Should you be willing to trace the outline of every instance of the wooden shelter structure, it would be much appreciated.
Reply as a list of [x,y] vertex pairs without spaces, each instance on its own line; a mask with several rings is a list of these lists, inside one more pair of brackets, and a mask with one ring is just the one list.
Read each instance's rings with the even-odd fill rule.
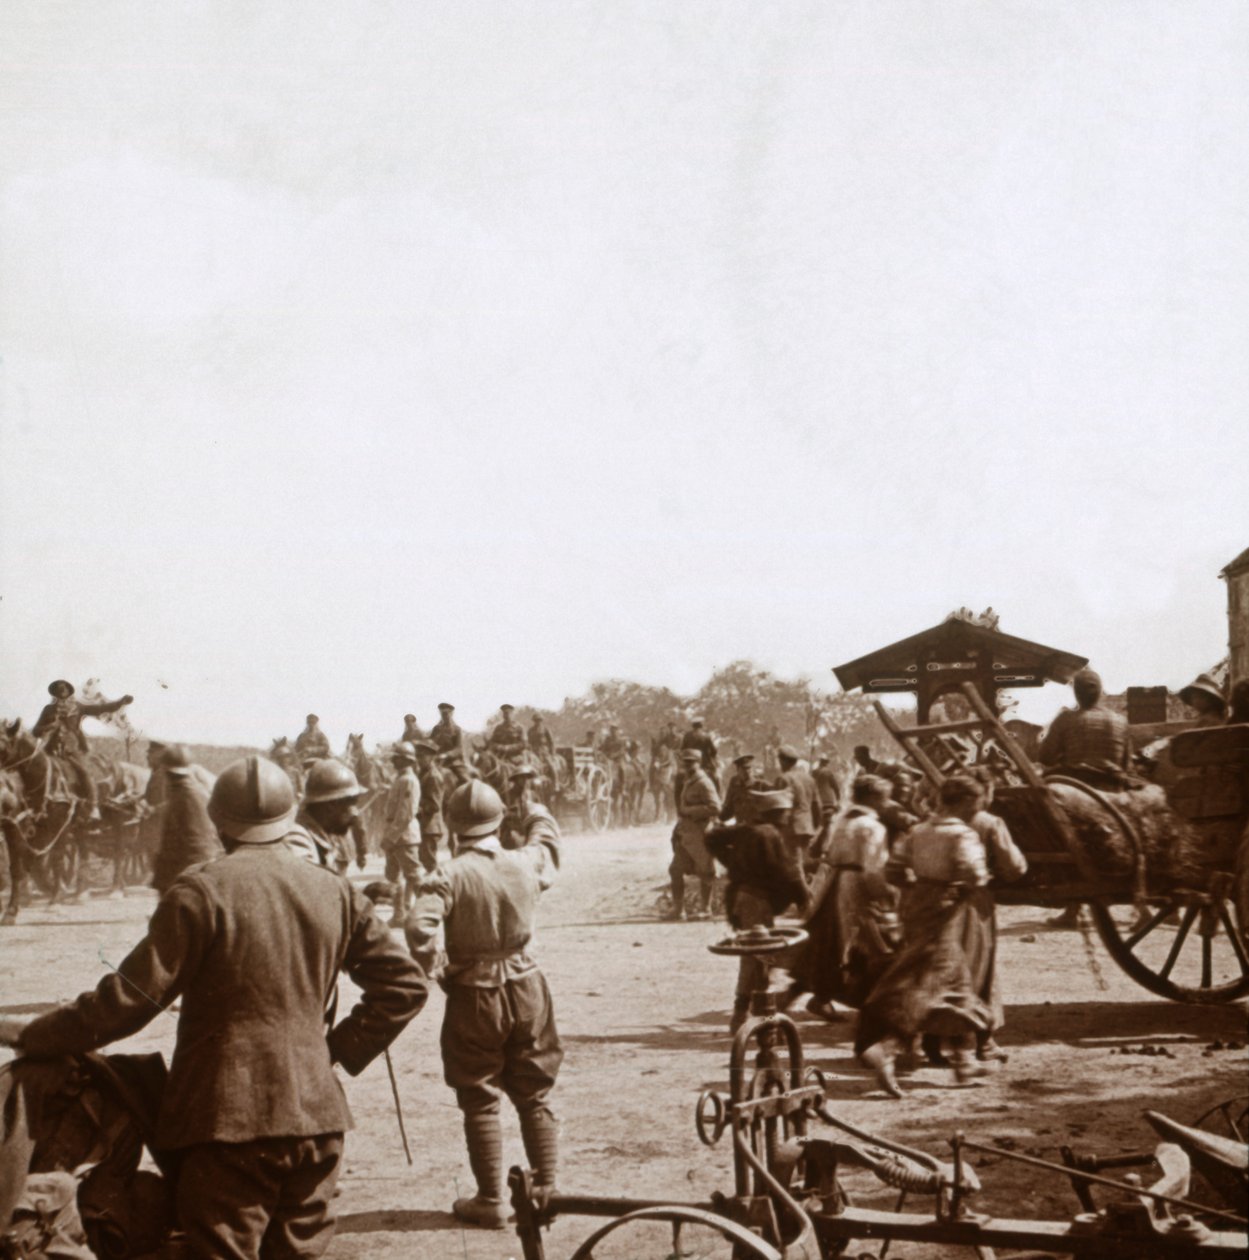
[[994,713],[999,710],[996,699],[998,691],[1026,687],[1039,687],[1050,681],[1069,682],[1077,671],[1086,665],[1088,658],[1003,633],[996,628],[996,619],[988,626],[955,614],[943,622],[834,668],[834,673],[845,692],[860,689],[866,694],[903,693],[916,695],[918,724],[929,724],[932,705],[944,692],[957,692],[962,683],[971,682]]

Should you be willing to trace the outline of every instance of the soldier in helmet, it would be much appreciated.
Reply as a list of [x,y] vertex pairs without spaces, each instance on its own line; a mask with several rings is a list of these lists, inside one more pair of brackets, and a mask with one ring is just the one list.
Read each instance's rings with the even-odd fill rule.
[[306,717],[306,725],[296,738],[294,746],[298,760],[306,767],[316,760],[330,758],[332,754],[329,739],[319,725],[319,716],[310,712]]
[[345,876],[350,866],[349,834],[353,838],[358,868],[364,870],[366,858],[361,829],[355,825],[359,817],[359,803],[364,791],[352,770],[336,759],[323,759],[312,763],[305,781],[303,802],[291,834],[286,837],[286,844],[311,860]]
[[88,748],[81,730],[82,718],[92,716],[96,717],[116,712],[132,702],[134,698],[127,694],[115,702],[84,704],[74,699],[75,688],[63,678],[50,683],[48,690],[54,701],[44,706],[31,731],[37,739],[44,739],[47,753],[60,757],[72,767],[78,780],[79,790],[87,804],[87,819],[92,822],[99,821],[98,792],[94,777],[86,760]]
[[532,767],[522,767],[511,774],[509,781],[508,814],[501,837],[506,848],[519,848],[531,842],[540,841],[549,836],[557,842],[561,836],[554,816],[540,801],[534,789],[538,771]]
[[563,1057],[546,980],[528,950],[539,896],[553,881],[559,861],[559,839],[546,828],[513,852],[502,846],[499,834],[506,813],[502,799],[489,785],[477,780],[458,787],[449,801],[450,823],[459,843],[456,856],[423,882],[404,929],[417,960],[430,961],[436,951],[435,939],[441,926],[448,963],[441,984],[447,994],[441,1040],[445,1081],[454,1091],[463,1116],[468,1155],[478,1192],[455,1200],[452,1210],[460,1219],[482,1227],[501,1229],[506,1225],[500,1115],[501,1096],[506,1093],[519,1115],[525,1152],[538,1186],[549,1192],[556,1180],[558,1128],[547,1101]]
[[[333,1238],[335,1193],[350,1116],[334,1064],[355,1075],[380,1054],[422,1008],[429,992],[426,977],[350,883],[299,858],[282,843],[292,824],[296,801],[288,779],[277,765],[253,755],[228,767],[217,781],[208,807],[227,854],[181,874],[160,899],[143,940],[88,994],[34,1019],[0,1019],[0,1041],[33,1058],[83,1054],[133,1034],[163,1011],[178,1009],[178,1032],[152,1144],[178,1156],[177,1213],[191,1256],[312,1258],[323,1255]],[[324,1006],[341,968],[362,991],[352,1012],[330,1029]]]
[[391,748],[391,759],[397,775],[387,791],[381,846],[385,857],[385,878],[398,889],[394,904],[395,918],[400,920],[421,876],[419,807],[420,803],[420,785],[416,774],[417,754],[413,745],[401,741]]
[[429,738],[444,758],[456,756],[463,757],[465,752],[463,732],[454,719],[455,706],[447,702],[442,702],[437,706],[440,714],[438,722],[431,729]]

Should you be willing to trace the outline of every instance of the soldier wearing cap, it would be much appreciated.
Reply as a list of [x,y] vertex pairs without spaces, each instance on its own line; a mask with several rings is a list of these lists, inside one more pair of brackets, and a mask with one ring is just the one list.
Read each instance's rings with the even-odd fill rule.
[[608,734],[603,740],[599,748],[600,754],[609,761],[617,762],[624,758],[627,748],[625,739],[617,723],[612,723]]
[[421,877],[419,808],[420,802],[420,787],[416,772],[417,756],[414,746],[404,741],[392,746],[390,756],[397,775],[388,789],[384,814],[381,846],[385,859],[385,879],[396,886],[393,917],[400,921]]
[[477,1194],[456,1199],[452,1210],[460,1219],[479,1226],[502,1229],[506,1224],[500,1115],[501,1097],[505,1092],[518,1112],[525,1152],[539,1188],[548,1193],[555,1185],[558,1151],[557,1126],[547,1101],[563,1057],[546,980],[529,952],[538,900],[554,879],[559,863],[559,838],[545,827],[514,851],[504,848],[498,835],[506,813],[502,799],[490,786],[478,780],[458,787],[448,803],[451,825],[458,842],[456,856],[423,882],[404,929],[417,959],[430,960],[436,952],[436,935],[442,927],[447,964],[441,983],[447,995],[441,1041],[445,1082],[456,1091]]
[[363,871],[366,859],[362,831],[356,824],[359,818],[359,802],[365,791],[350,768],[336,759],[321,759],[312,764],[305,780],[303,802],[292,831],[284,840],[288,846],[309,860],[345,876],[350,866],[349,834],[353,838],[357,865]]
[[154,861],[151,885],[162,895],[183,872],[192,867],[220,856],[223,850],[216,828],[208,815],[207,798],[192,776],[192,765],[186,748],[180,745],[164,748],[160,764],[165,790],[158,846]]
[[407,742],[415,744],[426,738],[417,721],[415,714],[407,713],[403,719],[404,724],[402,733],[397,742]]
[[1223,724],[1227,708],[1223,690],[1209,673],[1202,673],[1179,692],[1179,699],[1195,714],[1194,725],[1198,728]]
[[[707,835],[707,848],[712,857],[724,866],[728,874],[725,905],[729,923],[740,932],[758,926],[773,926],[776,916],[794,904],[804,914],[809,903],[807,887],[782,831],[784,818],[794,803],[789,791],[754,791],[749,806],[751,824],[713,828]],[[740,960],[730,1031],[735,1033],[748,1016],[752,994],[769,986],[771,969],[760,958],[743,955]]]
[[332,752],[329,739],[319,727],[319,716],[310,712],[306,717],[306,726],[295,739],[294,747],[298,758],[306,769],[315,760],[331,758]]
[[715,742],[704,728],[704,719],[700,716],[691,717],[691,727],[681,738],[680,748],[682,753],[692,749],[699,752],[701,765],[714,784],[719,785],[719,769],[717,748]]
[[754,753],[744,753],[733,760],[734,772],[729,778],[719,816],[722,823],[734,821],[740,824],[749,824],[756,821],[755,805],[751,798],[752,791],[760,786]]
[[1074,777],[1095,787],[1116,790],[1127,786],[1131,747],[1126,718],[1102,704],[1102,681],[1091,669],[1082,669],[1074,677],[1072,685],[1078,708],[1064,710],[1057,715],[1040,745],[1038,759],[1048,771]]
[[35,738],[44,740],[46,752],[63,759],[72,769],[78,781],[79,790],[87,805],[87,821],[99,821],[98,792],[94,776],[87,762],[88,746],[80,728],[83,717],[98,717],[116,712],[132,702],[134,698],[128,694],[114,702],[84,704],[74,699],[75,689],[67,680],[61,679],[50,683],[47,690],[54,700],[43,708],[32,729]]
[[706,847],[705,837],[708,826],[719,816],[721,801],[715,784],[702,765],[703,754],[696,748],[688,748],[680,753],[683,771],[678,798],[678,817],[673,836],[674,855],[669,870],[671,885],[672,908],[669,917],[674,920],[684,919],[684,881],[687,874],[697,875],[700,887],[700,913],[704,918],[709,914],[715,865]]
[[463,732],[453,718],[455,706],[447,702],[442,702],[437,706],[440,715],[437,723],[430,729],[429,738],[444,758],[454,756],[463,757],[465,752]]
[[801,866],[806,869],[808,853],[813,839],[820,827],[820,809],[815,782],[811,774],[801,762],[798,752],[790,745],[784,744],[777,749],[779,772],[774,788],[792,793],[793,801],[786,830],[788,839]]
[[518,760],[523,756],[526,744],[525,733],[522,727],[513,717],[514,707],[510,704],[502,704],[500,708],[501,720],[491,731],[487,741],[490,751],[501,760],[511,762]]
[[420,834],[419,860],[424,871],[432,871],[437,867],[440,847],[445,841],[446,831],[444,808],[448,790],[448,774],[439,766],[437,758],[438,750],[436,745],[427,739],[419,739],[413,745],[417,760],[417,775],[420,794],[417,815]]
[[[333,1064],[355,1076],[391,1042],[426,1002],[428,987],[422,972],[350,883],[297,857],[283,843],[296,812],[293,789],[279,766],[253,755],[228,767],[217,781],[208,807],[227,854],[183,873],[160,899],[143,940],[89,994],[34,1019],[0,1019],[0,1041],[33,1058],[82,1054],[129,1036],[178,1003],[178,1034],[155,1126],[154,1146],[178,1154],[177,1215],[192,1256],[317,1258],[328,1249],[334,1230],[333,1200],[351,1116]],[[341,967],[362,991],[349,1016],[328,1030],[324,1005]]]

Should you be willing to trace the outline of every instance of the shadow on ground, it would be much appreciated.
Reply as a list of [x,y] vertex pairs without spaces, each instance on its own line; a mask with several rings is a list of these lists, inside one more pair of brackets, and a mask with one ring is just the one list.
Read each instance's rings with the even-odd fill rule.
[[336,1234],[352,1234],[458,1231],[464,1227],[451,1213],[431,1210],[375,1210],[342,1215],[338,1217]]

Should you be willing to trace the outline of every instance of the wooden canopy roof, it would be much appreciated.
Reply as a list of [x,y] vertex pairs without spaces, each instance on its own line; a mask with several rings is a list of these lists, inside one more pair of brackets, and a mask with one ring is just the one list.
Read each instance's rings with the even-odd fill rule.
[[845,691],[931,693],[961,681],[974,681],[984,690],[1040,686],[1049,681],[1068,682],[1087,662],[1087,658],[1001,632],[955,617],[834,668],[834,674]]

